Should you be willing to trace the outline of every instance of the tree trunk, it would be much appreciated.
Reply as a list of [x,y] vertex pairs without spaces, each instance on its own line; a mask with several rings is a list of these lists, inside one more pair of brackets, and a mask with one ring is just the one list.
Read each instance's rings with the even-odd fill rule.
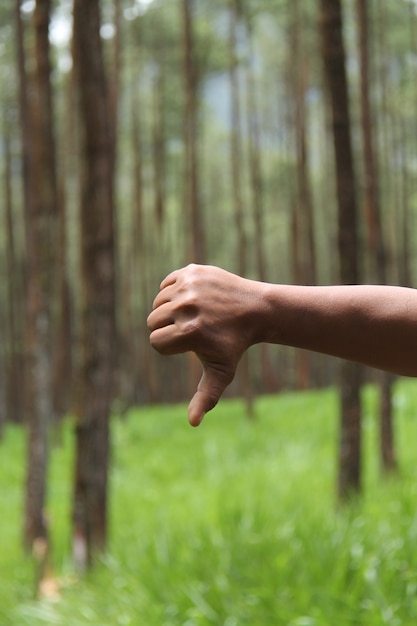
[[230,154],[233,212],[237,238],[237,270],[243,277],[247,272],[246,253],[247,240],[245,226],[244,206],[242,190],[242,176],[241,178],[243,160],[242,155],[242,120],[240,103],[241,95],[237,45],[237,35],[238,21],[241,10],[239,0],[229,0],[230,23],[229,28],[230,87],[231,95],[230,118],[231,131],[230,140]]
[[67,223],[64,190],[61,189],[58,208],[60,213],[59,226],[59,247],[57,259],[57,282],[58,286],[57,319],[54,337],[53,366],[53,406],[55,434],[58,435],[61,420],[71,407],[72,393],[73,365],[72,350],[71,346],[73,337],[72,322],[71,291],[68,274],[67,255]]
[[198,122],[198,105],[197,100],[198,78],[198,70],[195,55],[193,24],[193,12],[194,0],[182,0],[183,16],[184,62],[185,105],[184,124],[185,169],[184,174],[186,220],[190,230],[190,248],[189,257],[192,262],[199,263],[205,263],[206,255],[206,247],[203,218],[201,206],[199,187]]
[[[267,274],[265,254],[265,230],[264,226],[265,206],[265,195],[261,143],[261,115],[255,82],[255,55],[253,49],[253,37],[250,16],[245,14],[249,55],[246,80],[247,102],[247,127],[249,158],[250,190],[253,209],[255,258],[256,275],[258,280],[267,281]],[[270,355],[270,345],[263,343],[259,346],[260,356],[261,377],[266,389],[270,392],[276,391],[278,386]]]
[[[71,263],[69,234],[70,198],[72,194],[69,193],[72,181],[76,178],[77,143],[78,137],[76,122],[74,72],[70,71],[64,85],[65,101],[65,124],[61,132],[63,137],[59,157],[60,169],[58,179],[58,204],[59,220],[57,237],[58,245],[56,266],[57,297],[53,352],[53,384],[54,444],[59,445],[61,441],[61,418],[72,409],[74,400],[74,376],[76,356],[75,342],[76,332],[74,328],[75,324],[75,312],[78,307],[74,297],[76,290],[71,288],[70,273]],[[76,191],[72,189],[75,197],[77,197]],[[75,241],[73,247],[77,247]]]
[[[356,5],[358,24],[358,31],[361,74],[361,117],[364,152],[365,184],[365,213],[368,230],[367,242],[372,271],[371,279],[383,284],[387,283],[387,257],[382,225],[377,160],[375,153],[372,121],[374,117],[371,107],[369,88],[371,84],[369,46],[369,27],[368,4],[367,0],[357,0]],[[384,471],[389,472],[396,470],[396,462],[394,446],[392,406],[391,394],[394,377],[388,373],[380,372],[377,377],[380,399],[380,435],[381,463]]]
[[28,446],[25,517],[25,543],[29,548],[38,540],[47,540],[47,530],[44,512],[46,489],[48,450],[47,432],[52,416],[51,350],[51,313],[50,304],[52,293],[55,241],[56,206],[57,202],[55,164],[55,148],[53,130],[52,95],[50,79],[49,42],[48,34],[50,11],[50,0],[37,0],[34,13],[35,41],[35,74],[30,101],[30,125],[31,133],[29,171],[30,202],[26,216],[27,232],[27,326],[26,341],[28,358],[27,365],[27,402]]
[[296,202],[298,227],[300,231],[300,242],[298,253],[300,272],[299,279],[302,284],[314,285],[317,281],[316,262],[314,239],[313,204],[309,174],[309,155],[308,150],[306,97],[308,86],[308,72],[305,47],[302,34],[301,14],[299,0],[295,0],[292,4],[293,11],[292,40],[291,52],[292,56],[292,70],[294,113],[294,121],[296,156],[297,182],[297,195]]
[[[230,112],[231,133],[230,152],[232,192],[233,212],[235,227],[237,235],[237,271],[241,276],[245,276],[247,272],[247,259],[246,254],[247,240],[245,228],[245,221],[241,174],[243,161],[242,154],[242,122],[240,102],[241,95],[239,73],[237,42],[237,31],[239,18],[241,14],[241,5],[240,0],[229,0],[230,19],[229,28],[229,43],[231,103]],[[240,365],[238,379],[239,392],[245,400],[247,415],[254,418],[253,394],[250,373],[250,361],[249,356],[247,352],[243,357]]]
[[364,188],[365,219],[367,226],[367,245],[372,265],[371,280],[382,284],[386,282],[386,259],[385,244],[382,229],[377,161],[374,148],[372,116],[369,88],[371,78],[370,73],[370,63],[368,42],[369,38],[369,24],[367,0],[356,0],[356,7],[358,22],[358,32],[360,60],[360,87],[361,123],[364,154],[365,182]]
[[154,201],[156,221],[161,235],[165,211],[165,179],[166,175],[165,140],[165,107],[164,102],[165,82],[164,69],[162,63],[159,63],[154,83],[153,129],[153,158],[154,180]]
[[[117,153],[116,155],[117,143],[118,124],[119,114],[120,87],[122,68],[122,29],[121,0],[113,0],[113,22],[115,26],[115,35],[113,39],[114,43],[113,54],[113,65],[111,73],[111,79],[109,82],[109,105],[110,117],[111,169],[113,173],[116,166]],[[112,182],[115,178],[113,175]]]
[[[307,64],[303,38],[302,15],[299,0],[293,0],[292,7],[291,42],[290,50],[291,54],[291,80],[292,101],[294,105],[294,125],[297,181],[295,200],[293,206],[292,230],[293,234],[293,271],[295,283],[312,285],[317,283],[316,268],[316,260],[314,240],[313,206],[309,174],[309,163],[308,144],[306,135],[307,117],[306,105],[307,81]],[[296,355],[296,371],[298,388],[309,388],[312,384],[312,361],[314,357],[307,351],[299,350]]]
[[17,60],[17,67],[19,79],[19,117],[21,136],[22,181],[23,185],[23,200],[25,220],[25,229],[27,225],[27,217],[29,212],[30,202],[29,173],[29,147],[31,143],[29,123],[29,107],[28,84],[26,65],[26,58],[24,40],[24,27],[21,12],[21,6],[22,0],[16,0],[15,5],[16,40]]
[[[197,97],[199,76],[195,53],[193,18],[194,0],[182,0],[183,35],[184,45],[184,77],[185,99],[184,122],[184,157],[185,161],[184,174],[185,209],[185,220],[188,227],[188,252],[187,257],[190,262],[204,264],[206,260],[206,240],[204,228],[204,222],[200,196],[199,171],[198,126],[198,102]],[[189,395],[193,394],[201,375],[201,366],[198,360],[191,355],[188,359],[189,367]]]
[[8,125],[5,119],[4,138],[4,190],[5,212],[6,254],[7,296],[8,308],[7,312],[8,346],[7,381],[6,401],[8,420],[17,423],[22,423],[24,414],[21,390],[24,385],[23,365],[22,360],[22,342],[23,322],[21,310],[23,309],[22,290],[22,276],[17,262],[15,241],[16,235],[13,219],[13,206],[10,140]]
[[[338,241],[340,265],[340,281],[345,284],[359,283],[358,250],[358,235],[355,176],[354,172],[350,125],[350,119],[343,33],[342,9],[340,0],[321,0],[321,27],[324,70],[331,105],[336,174],[338,211]],[[340,393],[341,415],[339,483],[339,495],[341,499],[348,497],[351,492],[359,491],[361,486],[361,409],[360,404],[361,370],[355,363],[342,362],[340,368]]]
[[74,494],[74,560],[81,570],[92,564],[93,553],[105,549],[107,534],[108,467],[109,457],[109,417],[113,388],[113,372],[115,333],[115,261],[113,217],[113,149],[111,143],[111,120],[100,32],[99,0],[75,0],[73,12],[73,45],[81,124],[81,248],[83,299],[83,320],[82,325],[83,347],[76,429],[76,460]]

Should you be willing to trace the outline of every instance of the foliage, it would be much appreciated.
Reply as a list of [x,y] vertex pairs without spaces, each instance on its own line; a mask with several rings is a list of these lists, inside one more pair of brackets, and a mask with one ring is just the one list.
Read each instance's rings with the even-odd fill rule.
[[335,414],[336,395],[332,390],[258,398],[256,406],[259,421],[254,424],[243,419],[241,402],[224,400],[197,432],[186,425],[185,406],[145,407],[113,421],[112,535],[108,553],[85,579],[76,580],[67,561],[67,524],[63,515],[68,501],[72,445],[70,429],[65,427],[63,446],[53,452],[51,473],[50,516],[54,523],[55,574],[63,583],[60,600],[30,601],[31,569],[19,554],[18,543],[23,444],[21,430],[9,426],[2,446],[0,482],[7,513],[1,520],[2,542],[0,605],[0,622],[6,624],[59,626],[146,624],[150,626],[263,625],[292,626],[365,626],[414,624],[417,617],[417,519],[415,511],[417,488],[414,477],[417,397],[415,382],[399,382],[395,390],[396,422],[401,472],[397,478],[381,480],[376,452],[375,395],[372,387],[365,390],[366,416],[364,426],[366,450],[365,495],[342,509],[334,508],[334,486],[336,425]]

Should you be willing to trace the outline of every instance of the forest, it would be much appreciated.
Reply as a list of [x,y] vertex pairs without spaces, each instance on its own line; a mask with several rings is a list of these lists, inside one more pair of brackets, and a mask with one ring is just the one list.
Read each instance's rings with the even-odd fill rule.
[[[109,484],[114,457],[113,419],[125,419],[133,411],[185,402],[199,381],[200,366],[192,354],[163,358],[150,348],[146,319],[162,278],[173,269],[192,263],[215,264],[244,276],[267,282],[313,285],[371,283],[417,286],[417,3],[413,0],[27,0],[15,0],[0,7],[0,67],[1,99],[0,148],[3,193],[0,198],[0,316],[3,337],[0,352],[0,446],[6,446],[11,428],[25,437],[21,537],[23,547],[38,563],[37,585],[46,576],[51,560],[53,525],[48,516],[48,479],[52,457],[71,432],[70,550],[76,571],[87,571],[109,544]],[[257,407],[259,397],[333,389],[337,391],[337,470],[334,477],[338,502],[347,502],[364,487],[363,394],[369,384],[374,389],[379,461],[384,476],[398,474],[401,461],[395,438],[396,381],[392,376],[319,355],[265,344],[253,347],[243,360],[224,401],[241,401],[241,419],[255,427],[264,419]]]

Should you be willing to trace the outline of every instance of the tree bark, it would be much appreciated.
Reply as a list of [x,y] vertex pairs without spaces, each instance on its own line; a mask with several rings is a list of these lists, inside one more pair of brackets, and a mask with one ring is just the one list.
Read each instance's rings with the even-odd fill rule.
[[164,68],[162,63],[159,63],[156,72],[153,88],[154,99],[153,114],[153,158],[154,180],[154,199],[155,215],[160,234],[162,234],[162,228],[164,220],[165,210],[165,189],[166,167],[165,125],[165,104],[164,106],[165,83]]
[[[353,163],[348,92],[343,34],[342,8],[340,0],[321,0],[321,29],[324,72],[329,93],[332,116],[333,139],[335,159],[338,212],[338,241],[341,283],[350,284],[359,283],[357,205],[356,200],[356,183]],[[361,408],[360,404],[361,368],[354,363],[342,362],[340,366],[340,411],[339,497],[344,500],[353,492],[359,491],[361,487]]]
[[81,570],[91,565],[94,553],[105,549],[107,534],[108,467],[109,459],[109,418],[113,388],[113,371],[115,339],[115,254],[113,216],[113,158],[111,118],[100,34],[100,9],[98,0],[75,0],[73,12],[73,45],[81,124],[81,256],[83,296],[83,313],[82,332],[83,350],[79,389],[76,432],[76,460],[74,494],[74,560]]
[[[245,16],[249,57],[246,74],[247,108],[247,128],[249,159],[250,191],[253,208],[255,260],[256,274],[258,280],[267,281],[267,272],[265,254],[265,229],[264,225],[265,209],[265,195],[261,141],[261,116],[255,80],[255,56],[253,48],[253,35],[250,17],[246,11]],[[262,375],[262,380],[266,389],[270,392],[276,391],[277,385],[276,378],[270,355],[270,346],[266,343],[259,345],[260,357],[260,364]]]
[[24,384],[24,364],[22,360],[22,336],[24,325],[22,315],[23,306],[22,289],[22,273],[17,261],[15,240],[16,238],[15,225],[13,221],[12,168],[9,127],[5,119],[4,128],[4,192],[5,210],[6,256],[7,291],[8,311],[7,309],[8,347],[7,380],[6,401],[8,420],[17,423],[23,423],[24,417],[22,395],[20,391]]
[[[370,97],[370,88],[371,80],[369,46],[369,13],[367,0],[357,0],[356,4],[360,58],[361,112],[361,119],[364,154],[365,184],[365,213],[368,230],[367,240],[369,257],[371,261],[370,265],[372,269],[371,281],[375,280],[383,285],[387,282],[387,259],[386,246],[383,233],[377,161],[374,145],[373,121],[374,117],[372,111]],[[392,393],[392,388],[394,377],[388,373],[380,372],[377,377],[380,400],[380,439],[381,461],[383,471],[388,472],[395,471],[397,466],[394,444]]]
[[57,203],[55,164],[55,145],[53,131],[52,93],[50,80],[49,39],[48,32],[51,6],[49,0],[37,0],[34,12],[35,42],[35,75],[30,95],[30,128],[31,136],[29,165],[28,169],[30,201],[26,215],[27,233],[27,329],[26,336],[27,356],[27,404],[28,446],[25,515],[25,544],[30,548],[38,539],[47,540],[47,530],[44,511],[46,494],[48,451],[48,429],[52,416],[51,349],[51,311],[55,242],[56,207]]
[[199,187],[198,121],[198,102],[197,98],[198,84],[198,69],[195,54],[193,23],[193,12],[194,0],[182,0],[183,17],[184,63],[185,103],[184,122],[185,169],[184,173],[186,220],[190,228],[190,248],[189,257],[192,262],[199,263],[205,263],[206,255],[206,245]]
[[[308,72],[302,25],[302,11],[299,0],[294,0],[292,4],[291,42],[289,49],[291,53],[290,76],[292,99],[294,106],[294,138],[296,158],[296,189],[293,207],[292,229],[293,239],[292,249],[293,253],[293,270],[294,280],[299,284],[313,285],[317,283],[314,234],[313,205],[309,175],[309,160],[308,145],[306,133],[307,121],[306,98]],[[296,355],[296,371],[298,388],[305,389],[312,386],[312,361],[314,357],[307,351],[299,350]]]
[[[242,10],[240,0],[229,0],[230,21],[229,26],[229,48],[230,68],[229,72],[231,93],[230,114],[231,131],[230,152],[232,195],[234,223],[237,235],[237,272],[243,276],[247,274],[247,258],[246,253],[247,243],[242,186],[242,166],[243,162],[242,151],[242,120],[240,102],[241,95],[237,45],[237,31],[239,19]],[[240,366],[238,380],[239,392],[245,400],[247,416],[254,418],[253,394],[250,373],[250,362],[249,355],[245,353]]]
[[[182,15],[184,50],[183,68],[184,78],[184,171],[185,221],[188,227],[188,248],[186,256],[189,262],[204,264],[206,260],[206,242],[203,213],[201,204],[200,185],[199,175],[201,171],[199,162],[198,133],[199,122],[198,117],[198,86],[199,80],[196,56],[196,48],[194,40],[194,29],[193,20],[195,0],[182,0]],[[188,357],[189,385],[189,393],[192,394],[201,376],[201,367],[199,361],[191,353]]]

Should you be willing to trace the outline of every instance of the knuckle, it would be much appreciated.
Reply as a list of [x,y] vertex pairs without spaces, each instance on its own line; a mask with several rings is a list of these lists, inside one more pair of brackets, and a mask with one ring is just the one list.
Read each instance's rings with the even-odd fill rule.
[[197,296],[194,289],[187,289],[183,295],[181,299],[176,305],[176,318],[181,321],[182,324],[190,323],[194,325],[198,323],[200,310],[197,299]]
[[184,316],[181,320],[180,326],[181,334],[185,337],[191,338],[195,338],[199,335],[200,331],[200,325],[198,320],[195,316],[191,315],[192,316]]

